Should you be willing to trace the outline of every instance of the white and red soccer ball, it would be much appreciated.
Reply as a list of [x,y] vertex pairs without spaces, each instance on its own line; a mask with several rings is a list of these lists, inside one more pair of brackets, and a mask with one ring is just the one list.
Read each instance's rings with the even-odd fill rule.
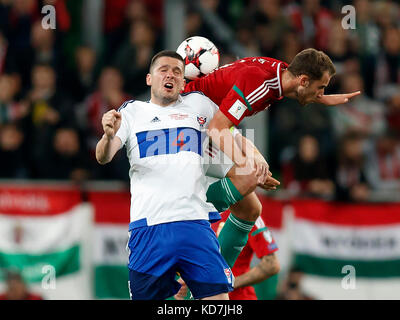
[[217,48],[211,41],[206,38],[198,36],[194,36],[186,39],[180,44],[176,51],[180,55],[181,55],[185,62],[185,78],[192,80],[196,79],[215,70],[219,65],[219,52]]

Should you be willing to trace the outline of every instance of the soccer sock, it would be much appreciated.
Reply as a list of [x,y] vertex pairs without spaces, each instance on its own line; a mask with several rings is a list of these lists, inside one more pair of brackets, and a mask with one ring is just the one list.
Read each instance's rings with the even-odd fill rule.
[[206,194],[207,198],[207,202],[211,202],[219,212],[225,211],[232,205],[243,199],[243,197],[228,177],[226,177],[210,185],[208,189]]
[[232,268],[235,262],[241,251],[246,244],[248,240],[248,235],[255,223],[255,221],[247,221],[239,218],[230,213],[230,214],[223,227],[218,237],[221,249],[221,253],[230,267]]

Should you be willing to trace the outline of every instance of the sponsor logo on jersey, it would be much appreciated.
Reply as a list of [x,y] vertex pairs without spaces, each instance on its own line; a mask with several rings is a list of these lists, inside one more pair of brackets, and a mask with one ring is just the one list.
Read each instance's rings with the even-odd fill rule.
[[162,121],[156,116],[157,117],[154,117],[151,121],[151,123],[154,123]]
[[187,118],[188,118],[188,114],[171,114],[168,116],[172,119],[177,120],[183,120]]
[[236,100],[236,102],[232,105],[228,111],[232,116],[238,120],[240,120],[240,119],[244,113],[247,108],[246,107],[240,100]]

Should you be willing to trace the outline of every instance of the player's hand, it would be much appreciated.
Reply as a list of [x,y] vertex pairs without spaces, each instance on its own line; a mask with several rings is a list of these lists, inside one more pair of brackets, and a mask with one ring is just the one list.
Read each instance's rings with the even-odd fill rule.
[[188,290],[188,288],[186,284],[182,279],[183,278],[179,278],[177,281],[181,284],[181,288],[179,289],[178,293],[174,295],[174,298],[177,300],[185,300],[183,299],[187,296]]
[[262,155],[258,154],[256,154],[253,158],[249,158],[249,160],[254,163],[253,164],[256,170],[256,173],[255,173],[258,178],[258,184],[263,184],[271,174],[269,170],[269,165]]
[[265,190],[276,190],[277,186],[281,185],[280,184],[280,182],[274,178],[273,179],[272,174],[273,173],[269,172],[268,176],[264,183],[259,183],[258,186]]
[[113,109],[105,113],[102,118],[102,123],[103,129],[107,137],[110,139],[114,138],[114,137],[116,133],[120,127],[122,118],[121,113],[120,113]]
[[344,94],[325,95],[321,95],[321,96],[316,98],[315,102],[318,103],[324,104],[329,106],[342,104],[346,103],[352,98],[362,93],[360,92],[362,91],[356,91],[356,92]]

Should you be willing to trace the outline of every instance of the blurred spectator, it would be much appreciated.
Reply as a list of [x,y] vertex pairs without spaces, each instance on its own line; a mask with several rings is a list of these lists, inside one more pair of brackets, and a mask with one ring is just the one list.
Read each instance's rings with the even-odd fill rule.
[[323,197],[332,197],[334,190],[334,184],[332,180],[328,162],[320,153],[318,140],[312,136],[307,134],[300,137],[298,144],[297,151],[293,158],[289,161],[283,164],[282,169],[284,186],[295,196],[303,196],[305,195]]
[[353,131],[347,133],[341,138],[338,146],[337,157],[335,182],[336,188],[336,200],[341,201],[365,201],[368,199],[370,192],[370,188],[367,182],[365,170],[365,158],[363,148],[363,142],[364,140],[363,135],[358,132]]
[[28,175],[25,150],[24,149],[24,133],[18,128],[16,124],[9,123],[0,127],[0,157],[1,161],[0,172],[0,178],[27,178]]
[[362,94],[352,99],[346,104],[337,106],[334,108],[330,108],[333,124],[336,136],[340,137],[350,130],[356,130],[362,132],[368,136],[375,136],[385,131],[386,125],[384,114],[384,106],[381,102],[368,98],[363,92],[363,80],[360,75],[356,73],[343,75],[342,80],[342,92],[352,92],[360,90]]
[[347,30],[343,29],[342,22],[340,18],[332,20],[331,27],[329,31],[329,36],[327,45],[326,52],[331,59],[335,66],[337,75],[343,74],[344,68],[344,62],[349,59],[353,57],[349,47],[349,35]]
[[71,95],[73,95],[75,102],[82,102],[95,88],[97,72],[96,68],[97,60],[97,56],[95,50],[87,46],[81,46],[76,49],[75,54],[75,61],[74,68],[69,74],[66,78],[65,82]]
[[336,70],[336,76],[332,78],[329,84],[329,91],[338,92],[340,88],[340,76],[346,74],[348,71],[348,66],[349,62],[356,58],[351,50],[349,45],[350,39],[348,30],[343,29],[342,24],[341,18],[335,18],[331,24],[326,52],[331,59],[335,66]]
[[[272,167],[276,166],[280,166],[281,162],[288,160],[286,152],[294,149],[298,142],[298,137],[302,136],[304,132],[308,132],[317,138],[320,143],[320,153],[323,155],[330,153],[333,145],[333,133],[329,109],[325,106],[321,106],[316,104],[312,104],[305,107],[300,105],[296,100],[290,99],[284,99],[278,102],[269,110],[271,118],[270,125],[269,143],[271,150],[270,154]],[[291,155],[295,152],[290,152]]]
[[387,99],[386,104],[387,107],[386,114],[387,123],[390,130],[397,133],[399,136],[400,134],[400,90],[395,93],[389,98]]
[[56,68],[58,65],[57,61],[60,57],[60,55],[55,49],[55,34],[54,30],[50,29],[43,29],[41,21],[38,21],[33,24],[31,34],[31,44],[33,51],[33,64],[43,63],[48,64]]
[[5,37],[0,28],[0,75],[6,72],[7,72],[7,67],[6,63],[11,64],[12,62],[10,61],[11,57],[9,53],[9,47],[7,39]]
[[291,60],[292,61],[296,54],[302,50],[302,46],[301,43],[298,38],[296,33],[292,31],[289,31],[284,34],[282,38],[282,45],[279,49],[277,56],[283,61],[290,64]]
[[155,52],[155,44],[156,36],[153,28],[149,22],[144,20],[140,20],[132,23],[129,35],[129,41],[118,50],[115,56],[114,64],[119,70],[123,76],[125,81],[125,89],[132,95],[137,96],[146,91],[147,87],[144,80],[147,74],[151,58]]
[[68,127],[62,127],[56,130],[53,140],[52,149],[48,155],[47,166],[44,178],[64,180],[71,180],[78,183],[86,180],[89,176],[89,171],[88,152],[82,148],[79,133],[74,128]]
[[30,109],[28,114],[24,121],[26,130],[32,167],[32,178],[39,178],[42,173],[46,171],[45,163],[46,159],[55,129],[61,125],[67,125],[74,124],[76,120],[74,116],[73,106],[69,99],[61,90],[57,90],[56,85],[56,75],[54,70],[51,66],[43,64],[39,64],[33,67],[32,74],[32,87],[26,98],[30,103]]
[[287,6],[286,11],[293,27],[301,38],[304,47],[313,47],[319,50],[326,50],[328,43],[329,36],[333,15],[329,10],[320,4],[320,0],[301,0],[301,7],[294,3]]
[[350,44],[354,51],[358,55],[360,66],[360,70],[365,83],[365,94],[373,98],[373,88],[375,80],[375,70],[377,63],[377,58],[380,48],[380,31],[373,18],[374,10],[374,6],[372,2],[368,0],[355,0],[354,4],[356,12],[356,28],[349,31],[351,39],[351,43]]
[[13,122],[20,119],[26,115],[28,111],[28,107],[27,103],[17,101],[16,96],[19,91],[19,86],[18,75],[2,74],[4,75],[0,75],[0,125],[6,123]]
[[33,124],[38,127],[45,124],[54,126],[63,123],[73,123],[75,121],[71,107],[70,101],[62,91],[56,87],[56,74],[54,70],[50,65],[44,64],[36,64],[32,70],[32,87],[26,98],[31,102],[31,110],[30,108]]
[[254,35],[254,31],[250,27],[244,26],[240,26],[237,30],[235,36],[238,41],[246,50],[247,55],[250,56],[259,56],[261,55],[260,51],[260,47],[258,42],[256,38],[252,35]]
[[[106,64],[112,63],[114,59],[116,50],[119,50],[123,45],[124,47],[125,38],[129,38],[129,35],[131,27],[135,22],[142,20],[148,21],[154,28],[161,29],[163,26],[163,13],[162,15],[163,5],[162,0],[105,0],[104,11],[104,23],[105,45],[105,50],[104,59]],[[155,33],[155,37],[157,37],[157,33]]]
[[40,19],[39,3],[35,0],[14,0],[5,5],[8,12],[8,17],[7,21],[4,21],[4,26],[7,37],[9,39],[10,45],[17,52],[21,49],[25,49],[30,47],[30,32],[32,24],[36,21]]
[[304,293],[301,287],[301,282],[304,274],[301,270],[293,266],[289,271],[288,275],[284,281],[279,293],[276,299],[279,300],[314,300],[314,298]]
[[123,79],[120,73],[116,68],[110,67],[105,67],[101,72],[98,82],[97,90],[88,96],[85,100],[83,104],[77,106],[77,115],[79,119],[81,127],[85,132],[88,147],[91,152],[95,151],[96,144],[103,134],[101,120],[104,113],[112,109],[117,109],[124,101],[129,100],[130,96],[123,91]]
[[7,62],[8,72],[16,72],[20,73],[24,87],[29,84],[30,73],[32,65],[32,59],[33,59],[31,43],[31,32],[33,24],[40,19],[40,13],[38,9],[38,4],[36,0],[17,0],[11,2],[10,6],[7,6],[8,10],[8,18],[5,24],[5,34],[8,41],[8,51],[7,60],[11,57],[12,61]]
[[399,135],[391,131],[387,131],[378,138],[374,144],[368,149],[366,165],[366,175],[370,184],[375,190],[384,191],[392,191],[397,195],[400,191],[400,140]]
[[103,3],[103,11],[104,15],[103,20],[104,44],[104,55],[105,63],[110,63],[112,58],[115,53],[115,49],[120,47],[123,40],[125,34],[124,30],[126,27],[124,17],[128,4],[128,0],[104,0]]
[[0,300],[43,300],[43,297],[37,294],[30,292],[24,280],[19,272],[13,271],[6,271],[6,283],[7,287],[5,292],[2,294],[0,294]]
[[375,87],[376,93],[376,97],[382,99],[386,98],[388,89],[392,87],[400,84],[400,29],[393,27],[389,27],[384,31],[382,40],[383,46],[382,51],[379,57],[377,65],[376,85]]
[[370,1],[372,6],[373,14],[375,20],[380,29],[384,30],[391,26],[398,23],[400,17],[399,16],[400,13],[399,8],[397,1],[388,0],[386,1]]
[[197,36],[202,36],[207,38],[212,39],[210,30],[209,29],[205,24],[200,13],[194,10],[189,7],[187,11],[185,19],[185,23],[186,37]]
[[283,13],[280,7],[279,0],[259,0],[254,10],[247,19],[252,22],[251,28],[253,33],[252,37],[256,36],[257,43],[259,43],[261,55],[275,57],[279,48],[282,44],[283,39],[282,35],[288,31],[290,26],[286,17]]
[[112,163],[102,166],[98,165],[95,159],[95,148],[97,143],[100,139],[104,132],[102,128],[101,120],[104,113],[112,109],[117,109],[126,101],[130,99],[130,95],[123,91],[123,79],[119,71],[113,67],[105,67],[101,72],[98,82],[97,90],[87,97],[83,103],[77,106],[77,116],[79,120],[80,126],[86,138],[86,144],[90,157],[90,161],[94,166],[91,173],[91,177],[98,179],[114,179],[127,181],[126,173],[130,168],[126,155],[121,152],[117,153]]

